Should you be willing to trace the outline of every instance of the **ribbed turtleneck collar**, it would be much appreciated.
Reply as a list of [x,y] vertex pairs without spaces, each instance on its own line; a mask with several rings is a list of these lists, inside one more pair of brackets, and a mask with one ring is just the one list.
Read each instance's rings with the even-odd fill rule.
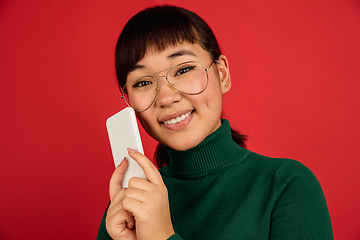
[[222,125],[214,132],[204,139],[205,140],[195,147],[185,151],[178,151],[168,147],[164,146],[167,151],[168,151],[170,158],[169,164],[160,170],[165,176],[181,179],[194,179],[203,177],[216,171],[220,171],[231,165],[235,161],[239,161],[247,155],[248,151],[241,147],[232,140],[230,125],[226,119],[222,119]]

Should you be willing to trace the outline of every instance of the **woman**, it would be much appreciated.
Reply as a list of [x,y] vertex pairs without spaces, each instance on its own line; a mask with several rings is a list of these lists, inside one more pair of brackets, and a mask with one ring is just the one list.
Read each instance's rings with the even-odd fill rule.
[[310,170],[300,163],[289,159],[275,159],[259,155],[244,149],[244,137],[231,130],[229,122],[221,118],[222,106],[222,95],[230,90],[231,84],[228,60],[221,53],[215,37],[206,23],[197,15],[187,10],[172,6],[156,6],[142,11],[129,20],[122,32],[117,43],[115,56],[117,77],[126,103],[136,111],[137,117],[144,128],[159,144],[156,155],[159,171],[146,157],[132,149],[128,149],[130,156],[135,159],[144,170],[148,180],[132,178],[127,189],[121,189],[122,176],[127,167],[127,161],[123,161],[115,170],[110,181],[110,204],[102,220],[98,234],[98,239],[264,239],[333,239],[330,219],[324,196],[317,180]]

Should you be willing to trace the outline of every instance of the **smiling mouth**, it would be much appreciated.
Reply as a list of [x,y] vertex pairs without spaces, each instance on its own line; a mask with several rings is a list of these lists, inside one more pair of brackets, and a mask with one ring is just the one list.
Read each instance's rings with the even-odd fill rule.
[[164,122],[165,125],[169,125],[178,123],[184,120],[190,116],[192,114],[193,110],[189,112],[178,117],[168,120]]

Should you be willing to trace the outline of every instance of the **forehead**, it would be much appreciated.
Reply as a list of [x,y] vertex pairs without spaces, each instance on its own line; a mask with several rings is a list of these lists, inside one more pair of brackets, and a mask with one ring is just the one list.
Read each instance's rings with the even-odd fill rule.
[[152,74],[169,68],[173,66],[182,62],[193,60],[206,64],[211,61],[210,53],[206,51],[198,44],[184,43],[168,47],[163,50],[159,50],[158,48],[150,46],[147,48],[146,53],[142,59],[133,66],[127,75],[127,81],[140,76],[145,75]]
[[170,46],[164,49],[165,50],[160,50],[154,47],[150,46],[148,48],[144,56],[137,64],[142,64],[140,65],[146,64],[150,65],[153,61],[157,59],[163,61],[169,61],[178,60],[189,58],[196,58],[200,59],[203,58],[210,57],[209,53],[202,48],[199,44],[183,43],[182,44],[178,44],[174,46]]

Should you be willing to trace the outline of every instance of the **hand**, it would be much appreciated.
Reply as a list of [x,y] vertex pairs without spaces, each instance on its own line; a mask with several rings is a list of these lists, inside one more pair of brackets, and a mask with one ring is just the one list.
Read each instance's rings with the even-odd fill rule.
[[125,192],[125,196],[122,202],[122,208],[134,216],[135,222],[136,235],[139,240],[165,240],[174,234],[174,232],[171,221],[168,198],[168,193],[161,176],[159,172],[152,162],[142,154],[131,149],[128,149],[130,157],[134,159],[144,171],[147,180],[134,177],[130,179],[128,188]]
[[115,170],[111,178],[110,183],[109,191],[110,197],[110,204],[107,212],[106,223],[106,228],[110,236],[115,240],[136,240],[136,232],[134,228],[135,220],[133,216],[127,212],[122,208],[122,202],[125,196],[126,189],[124,187],[122,190],[122,182],[124,173],[128,166],[129,165],[125,157],[123,160]]
[[107,231],[113,239],[122,239],[157,240],[166,239],[173,235],[174,231],[172,226],[169,207],[167,190],[163,182],[159,172],[149,159],[142,154],[131,149],[128,149],[130,155],[139,165],[144,170],[147,180],[134,177],[130,179],[128,189],[122,189],[121,185],[124,173],[128,164],[126,159],[116,168],[110,181],[110,196],[111,202],[107,213],[106,224]]

